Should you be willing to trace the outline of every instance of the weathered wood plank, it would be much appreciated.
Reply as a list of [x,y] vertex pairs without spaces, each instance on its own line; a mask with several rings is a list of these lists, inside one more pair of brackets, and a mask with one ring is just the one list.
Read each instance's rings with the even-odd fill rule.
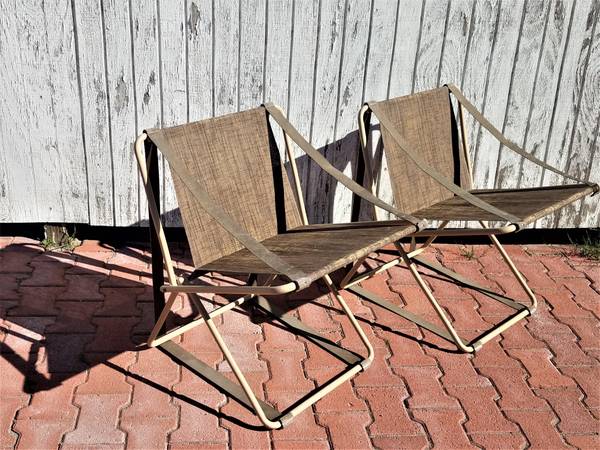
[[[522,22],[523,3],[518,1],[502,1],[490,66],[484,108],[484,114],[497,128],[502,129],[505,109],[507,105],[512,68],[516,51],[520,27]],[[497,140],[490,134],[480,128],[477,140],[477,147],[474,159],[474,185],[478,188],[493,187],[499,147]]]
[[[311,138],[315,147],[320,149],[327,158],[329,149],[334,139],[334,128],[337,105],[337,97],[339,81],[339,70],[341,59],[345,10],[344,12],[345,0],[321,2],[319,36],[317,44],[317,60],[316,64],[314,102],[311,133]],[[331,220],[331,203],[330,178],[315,164],[309,163],[308,176],[307,207],[308,218],[311,223],[324,223]]]
[[[546,26],[546,32],[543,45],[542,54],[531,105],[531,113],[528,119],[529,125],[526,136],[527,150],[540,159],[544,159],[553,113],[555,96],[559,81],[561,64],[566,45],[569,23],[574,5],[572,0],[555,0],[550,6],[550,12]],[[541,185],[542,167],[523,159],[518,170],[519,176],[518,187],[535,187]]]
[[[364,76],[367,57],[367,44],[369,40],[369,21],[365,19],[370,16],[370,3],[358,0],[347,2],[345,14],[345,26],[342,58],[341,62],[334,135],[335,141],[328,156],[332,163],[347,176],[353,177],[353,169],[356,165],[359,147],[356,119],[363,97]],[[347,188],[328,177],[332,187],[330,191],[332,195],[329,215],[334,222],[349,222],[351,218],[352,194]],[[384,75],[387,79],[389,71]]]
[[[461,87],[467,53],[467,48],[471,34],[471,20],[473,15],[474,1],[461,1],[459,2],[450,2],[448,11],[448,15],[439,71],[438,81],[437,85],[442,85],[451,83]],[[459,222],[450,222],[447,226],[451,228],[464,226]],[[451,102],[454,111],[457,111],[457,101],[451,96]]]
[[[487,83],[492,50],[498,24],[499,10],[499,0],[477,0],[474,6],[471,31],[462,78],[462,92],[478,110],[483,111]],[[465,119],[470,159],[473,163],[477,147],[477,137],[479,133],[480,126],[470,115],[466,114]]]
[[[287,112],[292,33],[293,2],[268,1],[267,5],[266,22],[266,41],[264,45],[264,101],[274,103]],[[274,126],[274,137],[282,159],[286,161],[284,135]]]
[[[160,59],[162,102],[162,126],[171,126],[186,123],[188,118],[186,39],[186,13],[184,0],[172,0],[166,1],[162,0],[159,4],[159,23],[161,40]],[[181,226],[181,220],[171,174],[167,162],[163,159],[162,168],[163,172],[162,181],[162,207],[165,224],[169,226]]]
[[[594,29],[590,45],[590,51],[588,59],[579,107],[568,159],[567,172],[582,178],[589,178],[595,182],[600,184],[600,143],[597,138],[600,125],[600,30],[598,24],[600,20],[600,11],[596,9],[596,15]],[[576,226],[581,227],[598,227],[600,223],[600,202],[595,195],[569,205],[560,211],[557,226],[563,228]]]
[[188,1],[187,22],[187,36],[188,56],[187,60],[189,121],[195,121],[213,116],[213,101],[214,97],[213,88],[213,15],[212,2],[200,1]]
[[[319,0],[295,0],[294,5],[294,17],[289,87],[288,116],[290,121],[305,138],[310,139],[311,129],[311,119],[313,110],[314,80],[319,18]],[[293,151],[299,173],[303,195],[306,197],[308,172],[308,157],[295,145]]]
[[[64,176],[61,165],[59,144],[56,133],[55,121],[54,98],[50,89],[51,83],[51,58],[48,45],[46,15],[41,2],[34,2],[16,8],[17,17],[18,37],[22,68],[27,66],[28,70],[23,71],[24,95],[24,115],[28,120],[28,131],[30,135],[30,148],[25,150],[30,154],[35,183],[28,187],[36,195],[37,203],[36,220],[55,221],[62,219],[69,193],[65,190]],[[32,194],[28,194],[21,201],[26,201]]]
[[450,2],[447,22],[440,67],[438,85],[450,83],[460,86],[462,82],[465,61],[467,56],[467,47],[471,30],[471,20],[473,13],[474,2],[471,0],[466,0],[458,2]]
[[278,105],[287,112],[290,58],[291,54],[292,22],[293,7],[292,2],[269,1],[267,4],[267,23],[265,57],[264,78],[265,78],[264,95],[265,101],[274,103]]
[[[562,71],[556,101],[555,111],[547,147],[545,160],[563,170],[567,168],[569,152],[569,148],[572,142],[574,124],[576,123],[583,86],[585,69],[587,65],[591,39],[596,16],[598,12],[599,4],[598,0],[578,0],[575,5],[568,39],[569,43],[566,49],[562,65]],[[544,170],[542,177],[542,185],[556,185],[564,182],[563,177]],[[542,228],[556,226],[557,215],[550,215],[537,222]]]
[[107,0],[102,3],[103,7],[106,57],[106,67],[108,90],[108,100],[110,119],[113,166],[114,202],[115,226],[127,226],[138,222],[138,175],[134,160],[133,147],[133,141],[136,132],[135,125],[135,102],[136,102],[132,69],[130,14],[128,5],[114,0]]
[[[133,62],[135,79],[136,103],[136,134],[140,133],[145,129],[159,127],[161,123],[161,96],[159,78],[160,74],[159,55],[158,22],[156,4],[147,5],[132,1],[131,5],[133,44]],[[140,177],[138,177],[139,203],[139,217],[140,223],[146,224],[148,216],[146,195]]]
[[[240,51],[239,84],[239,109],[244,110],[256,107],[266,99],[264,81],[265,59],[265,28],[266,0],[241,1],[240,24]],[[270,64],[277,63],[272,55],[270,59]],[[276,35],[275,39],[280,38]],[[285,87],[287,91],[287,82]]]
[[420,37],[415,69],[415,76],[413,80],[413,92],[417,92],[430,89],[437,87],[438,82],[442,48],[444,40],[444,36],[448,9],[448,3],[436,1],[425,1],[423,15],[423,20],[420,32]]
[[89,224],[106,226],[115,224],[113,194],[113,185],[112,142],[110,136],[108,101],[108,87],[106,77],[103,16],[100,1],[84,1],[78,0],[74,2],[78,45],[78,64],[80,77],[83,132],[85,137],[86,167],[88,183]]
[[396,29],[397,29],[395,40],[391,73],[389,84],[389,98],[410,94],[412,90],[415,61],[418,49],[421,23],[422,9],[423,8],[422,1],[414,0],[399,0]]
[[[371,21],[371,28],[364,84],[364,101],[387,99],[393,77],[392,66],[394,51],[394,46],[386,45],[387,41],[394,43],[398,31],[396,24],[400,10],[398,1],[385,0],[373,2],[373,7]],[[382,151],[375,151],[380,141],[380,135],[377,127],[372,128],[369,138],[369,147],[372,159],[373,170],[377,175],[375,181],[378,196],[388,202],[393,202],[393,196],[388,171],[387,164]],[[362,220],[372,219],[373,211],[373,206],[362,200]],[[388,212],[377,208],[376,214],[379,219],[390,218],[391,216]],[[377,123],[374,117],[372,122]]]
[[[0,145],[1,161],[4,174],[2,179],[1,204],[0,220],[4,222],[25,222],[39,220],[31,146],[24,75],[20,67],[23,67],[20,37],[23,33],[16,17],[16,2],[0,2],[0,69],[3,75],[0,79],[0,134],[2,138]],[[11,118],[17,116],[20,120],[15,123]]]
[[[527,148],[526,135],[536,75],[540,59],[541,50],[549,8],[549,4],[543,0],[531,0],[526,3],[524,22],[520,35],[519,44],[513,70],[508,103],[505,114],[503,134],[517,144]],[[501,188],[512,188],[517,187],[518,179],[518,172],[522,158],[510,149],[500,145],[494,185]]]
[[214,77],[214,115],[217,116],[238,111],[238,85],[239,39],[239,0],[214,0],[214,7]]
[[53,121],[56,144],[56,152],[53,156],[59,169],[53,179],[56,189],[57,198],[52,191],[45,193],[43,202],[51,204],[58,200],[60,208],[52,211],[51,221],[80,222],[88,222],[89,218],[87,201],[88,191],[83,143],[79,91],[79,84],[76,61],[77,60],[71,0],[63,0],[42,4],[46,25],[47,51],[50,57],[49,64],[49,88],[52,99],[52,115],[47,119]]

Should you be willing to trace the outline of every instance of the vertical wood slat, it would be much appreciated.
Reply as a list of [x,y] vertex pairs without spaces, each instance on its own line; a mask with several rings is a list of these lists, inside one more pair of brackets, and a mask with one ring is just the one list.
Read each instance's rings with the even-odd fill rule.
[[[264,99],[280,106],[284,112],[288,110],[288,93],[292,36],[293,2],[267,1],[266,20],[266,38],[263,45],[259,44],[252,51],[259,53],[262,45],[264,54]],[[286,160],[285,147],[283,134],[271,120],[273,127],[275,140],[282,160]],[[254,106],[260,103],[255,101]]]
[[[597,139],[600,125],[600,23],[600,9],[595,10],[595,22],[593,28],[587,65],[584,75],[581,98],[578,109],[577,122],[574,126],[574,131],[570,149],[567,168],[568,172],[580,177],[597,177],[600,172],[600,143]],[[600,227],[600,208],[598,199],[594,197],[584,199],[568,206],[559,212],[557,226],[562,227],[570,227],[575,217],[575,225],[582,227]]]
[[85,138],[84,146],[86,154],[88,189],[87,201],[89,210],[89,223],[93,225],[114,225],[113,180],[112,147],[108,102],[108,88],[106,74],[104,36],[104,18],[100,0],[90,1],[76,0],[75,5],[75,16],[78,44],[78,65],[80,77],[83,131]]
[[195,121],[213,116],[214,105],[213,78],[213,46],[214,28],[212,2],[196,0],[188,0],[187,5],[188,9],[186,13],[187,31],[187,45],[188,53],[187,64],[189,121]]
[[[369,46],[366,63],[363,97],[365,101],[386,99],[394,76],[393,65],[394,52],[395,46],[400,44],[396,39],[397,32],[403,33],[402,29],[398,30],[396,23],[400,12],[400,1],[376,0],[373,4],[371,16],[371,29],[369,41]],[[369,137],[370,143],[369,148],[373,162],[373,169],[380,174],[376,180],[376,194],[386,202],[393,202],[393,196],[386,161],[381,151],[377,151],[380,135],[378,130],[373,129]],[[368,220],[373,207],[361,201],[364,216],[362,220]],[[391,218],[391,214],[378,208],[376,212],[378,218]],[[385,45],[390,41],[395,45]]]
[[[34,221],[39,220],[35,179],[33,171],[32,152],[26,150],[31,148],[27,99],[25,92],[26,87],[21,68],[24,64],[21,60],[22,51],[19,36],[25,32],[19,26],[16,14],[16,2],[0,2],[0,69],[3,75],[0,79],[0,86],[2,94],[0,98],[0,137],[2,138],[0,160],[2,171],[0,214],[0,220],[8,222],[13,221]],[[15,116],[20,117],[19,122],[15,123],[10,119]],[[18,152],[11,149],[22,149]]]
[[130,225],[138,222],[138,177],[133,154],[133,142],[136,130],[131,48],[130,15],[128,3],[119,2],[115,0],[103,0],[103,11],[105,36],[106,66],[113,166],[112,166],[115,225],[120,226]]
[[437,88],[439,68],[446,24],[446,19],[449,6],[447,2],[442,2],[429,0],[425,0],[424,4],[423,21],[421,26],[419,44],[416,59],[413,83],[413,92],[417,92],[430,89]]
[[[322,0],[320,8],[319,38],[317,44],[316,66],[314,83],[315,89],[313,103],[312,123],[310,137],[314,146],[322,151],[327,158],[330,144],[334,141],[334,127],[337,105],[337,96],[341,58],[345,5],[345,0],[327,1]],[[331,203],[330,178],[321,171],[319,167],[309,162],[307,181],[308,186],[306,202],[309,206],[308,210],[310,223],[322,223],[331,220]]]
[[[265,31],[266,0],[241,1],[240,21],[239,92],[239,109],[243,110],[253,108],[263,102],[265,89],[264,82],[265,40]],[[275,62],[271,60],[271,65]]]
[[[569,150],[572,140],[573,129],[577,119],[579,101],[581,97],[583,76],[588,59],[589,50],[595,18],[598,12],[599,4],[598,0],[579,0],[576,2],[570,27],[569,43],[565,51],[557,96],[555,113],[546,151],[545,160],[563,170],[567,168]],[[548,185],[557,184],[563,182],[562,176],[546,171],[542,174],[542,185]],[[542,228],[555,226],[556,215],[552,214],[537,222]]]
[[419,42],[423,9],[422,1],[404,0],[399,1],[396,29],[397,29],[394,45],[394,52],[390,79],[389,84],[389,97],[391,98],[412,93],[414,68]]
[[[335,118],[334,139],[335,143],[331,145],[328,157],[332,164],[346,175],[352,177],[356,162],[358,144],[358,135],[356,131],[356,122],[357,112],[361,105],[363,96],[364,76],[370,21],[366,19],[370,16],[371,8],[369,2],[357,0],[349,0],[346,5],[344,23],[342,55],[340,63],[340,77],[338,82],[337,103]],[[351,220],[352,192],[339,183],[334,183],[330,176],[327,181],[333,185],[329,217],[332,222],[347,222]]]
[[[527,150],[540,159],[544,159],[555,104],[554,99],[560,81],[561,65],[567,41],[569,25],[574,4],[574,0],[554,0],[550,6],[539,69],[534,89],[529,120],[529,124],[526,137]],[[526,160],[522,160],[519,169],[518,185],[522,187],[533,187],[541,184],[542,168]]]
[[[464,94],[480,112],[484,110],[485,93],[489,74],[493,46],[497,28],[500,9],[500,0],[476,0],[472,18],[471,34],[466,52],[461,86]],[[469,115],[465,113],[465,119],[467,131],[467,139],[471,161],[474,162],[477,151],[477,137],[479,133],[480,125]]]
[[[313,113],[314,83],[314,77],[316,66],[316,59],[318,32],[320,17],[320,0],[294,0],[292,46],[288,95],[288,117],[302,135],[309,139],[311,135],[311,118]],[[294,144],[293,152],[302,183],[302,192],[306,196],[308,189],[308,170],[309,166],[307,156]]]
[[239,0],[215,0],[213,8],[214,30],[215,35],[213,40],[214,50],[214,115],[218,116],[237,111],[238,107],[238,88],[237,84],[239,57]]
[[[77,68],[77,59],[75,43],[75,34],[71,0],[61,0],[53,2],[41,4],[44,13],[47,47],[46,51],[52,59],[49,63],[49,88],[52,98],[52,114],[54,128],[55,150],[49,158],[39,158],[44,177],[49,166],[55,165],[57,176],[52,177],[52,188],[43,193],[44,206],[50,204],[52,221],[79,222],[89,222],[87,198],[88,191],[83,143],[81,116],[81,108],[79,100],[79,82]],[[48,157],[50,152],[44,154]]]
[[[462,1],[460,2],[451,2],[448,7],[447,20],[438,78],[438,86],[451,83],[461,87],[463,76],[467,52],[467,48],[471,34],[471,17],[473,14],[474,1]],[[448,223],[448,227],[462,227],[463,223],[457,221]],[[457,111],[458,104],[455,99],[451,97],[453,110]]]
[[[42,6],[7,2],[2,3],[0,45],[0,57],[4,76],[0,83],[4,94],[0,101],[0,164],[0,221],[47,221],[88,222],[95,225],[131,225],[146,222],[145,200],[140,190],[130,145],[137,133],[146,127],[175,124],[254,107],[265,99],[282,105],[294,123],[338,167],[350,175],[358,148],[355,116],[362,100],[400,96],[448,82],[459,83],[467,96],[499,127],[534,154],[580,175],[597,175],[600,155],[597,138],[598,108],[598,0],[555,0],[551,2],[503,0],[434,1],[392,0],[296,0],[290,3],[273,0],[188,0],[139,2],[64,0]],[[476,185],[533,186],[563,182],[502,148],[469,119],[471,151],[476,161]],[[299,149],[295,149],[312,221],[347,220],[351,197],[308,162]],[[598,225],[598,202],[595,197],[539,222],[540,226]],[[161,176],[165,212],[177,208],[169,173],[166,169]],[[384,199],[392,193],[381,178],[378,192]],[[167,225],[180,225],[178,215],[167,214]]]
[[[542,41],[545,35],[545,25],[547,21],[549,3],[543,0],[529,0],[526,5],[524,12],[525,16],[519,40],[516,57],[514,62],[508,102],[505,114],[503,134],[508,138],[522,147],[527,148],[526,135],[534,85],[538,67]],[[509,188],[515,185],[515,174],[519,169],[521,157],[509,149],[500,145],[496,167],[495,185],[502,188]]]
[[[148,5],[137,2],[131,2],[131,7],[133,46],[133,63],[135,71],[136,111],[137,123],[136,135],[146,129],[160,126],[161,120],[161,94],[159,80],[160,73],[158,48],[159,44],[158,31],[158,12],[155,3]],[[138,206],[140,223],[146,224],[148,219],[148,210],[146,196],[140,179],[138,182],[139,200]]]
[[[70,3],[65,1],[47,5],[37,2],[15,7],[18,44],[20,55],[10,55],[20,59],[24,98],[18,101],[25,101],[23,115],[16,120],[27,119],[30,149],[29,161],[25,161],[25,167],[15,167],[8,170],[30,169],[35,182],[28,186],[27,173],[13,174],[24,177],[16,183],[24,183],[18,187],[14,183],[11,189],[25,189],[24,196],[20,199],[22,207],[29,209],[28,201],[33,191],[37,204],[36,218],[48,221],[60,221],[66,219],[76,221],[88,221],[87,195],[82,138],[78,89],[75,61],[74,34]],[[4,119],[11,118],[9,110]],[[16,148],[15,153],[24,150]]]
[[[502,130],[508,98],[511,75],[522,20],[523,5],[521,1],[501,1],[498,25],[493,46],[483,113],[498,128]],[[479,188],[493,187],[495,170],[498,157],[499,147],[497,140],[490,134],[480,128],[477,138],[476,151],[473,159],[474,163],[474,185]]]
[[[186,42],[186,12],[184,0],[159,0],[159,10],[160,42],[161,47],[160,51],[161,59],[160,64],[162,103],[162,126],[171,126],[188,122],[188,108]],[[181,224],[172,178],[167,162],[163,157],[161,170],[163,215],[166,226],[176,226]]]

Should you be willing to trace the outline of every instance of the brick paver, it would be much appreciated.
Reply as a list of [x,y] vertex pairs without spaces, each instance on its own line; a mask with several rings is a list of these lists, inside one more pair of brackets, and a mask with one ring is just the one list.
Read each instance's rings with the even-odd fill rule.
[[[539,297],[539,312],[492,341],[476,355],[458,354],[448,343],[402,319],[345,293],[347,299],[376,350],[374,365],[306,411],[284,430],[264,431],[251,413],[172,361],[158,350],[141,346],[153,321],[149,252],[142,246],[116,248],[97,241],[86,241],[72,253],[45,252],[31,239],[0,237],[0,448],[38,449],[53,448],[222,449],[445,448],[600,448],[600,264],[572,254],[568,246],[506,246]],[[256,392],[282,410],[343,369],[343,365],[314,345],[294,335],[250,309],[239,309],[215,320]],[[474,337],[505,316],[508,310],[473,292],[430,277],[427,281],[462,334]],[[444,244],[426,252],[453,270],[519,298],[524,297],[500,258],[487,246],[474,246],[470,258],[461,246]],[[320,286],[281,301],[290,313],[330,338],[355,351],[363,351],[345,316]],[[395,267],[362,284],[385,298],[434,320],[435,316],[406,269]],[[176,341],[231,378],[232,373],[205,327],[197,327]],[[173,324],[184,323],[198,313],[184,296],[177,300]],[[190,271],[190,257],[184,248],[172,249],[179,271]]]

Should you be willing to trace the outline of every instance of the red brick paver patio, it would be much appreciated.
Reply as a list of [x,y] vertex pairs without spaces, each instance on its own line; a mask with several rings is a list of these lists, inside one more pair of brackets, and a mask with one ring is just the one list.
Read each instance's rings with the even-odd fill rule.
[[[451,345],[391,314],[368,306],[349,293],[344,293],[377,351],[372,367],[324,398],[283,431],[261,432],[258,421],[249,412],[173,362],[160,351],[139,346],[151,328],[153,316],[148,252],[141,247],[111,248],[88,240],[73,253],[44,252],[35,242],[21,238],[0,238],[0,361],[1,387],[0,442],[2,448],[141,448],[145,449],[238,448],[446,448],[600,448],[600,270],[599,263],[573,255],[570,247],[538,246],[510,246],[506,247],[538,295],[541,304],[534,317],[513,327],[505,336],[488,343],[475,357],[454,352]],[[329,355],[248,309],[222,315],[218,324],[256,391],[282,409],[342,369]],[[439,245],[427,255],[478,281],[523,298],[499,257],[488,246],[475,246],[473,256],[459,246]],[[506,315],[504,307],[430,276],[428,280],[462,333],[471,338]],[[315,290],[280,301],[310,326],[360,352],[359,341],[324,291]],[[368,282],[367,287],[415,312],[434,317],[406,270],[396,267]],[[225,373],[231,373],[204,326],[185,334],[181,345]],[[181,323],[196,314],[191,304],[180,298],[175,320]],[[185,251],[174,252],[180,271],[190,270]]]

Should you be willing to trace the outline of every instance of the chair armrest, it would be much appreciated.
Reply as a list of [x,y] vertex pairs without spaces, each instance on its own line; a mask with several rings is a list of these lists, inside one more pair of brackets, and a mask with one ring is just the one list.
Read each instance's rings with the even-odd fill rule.
[[310,144],[295,128],[284,115],[279,107],[272,104],[265,104],[264,106],[267,111],[290,138],[318,165],[327,173],[355,194],[374,205],[379,207],[416,226],[418,230],[425,228],[428,224],[425,220],[417,218],[409,214],[404,213],[393,206],[385,202],[373,194],[337,169]]
[[457,87],[451,84],[447,84],[449,91],[454,95],[457,100],[472,116],[476,120],[486,129],[503,145],[533,163],[545,169],[561,175],[566,178],[591,186],[594,191],[593,196],[600,190],[599,184],[573,176],[537,158],[507,138],[492,124],[484,116],[462,93]]

